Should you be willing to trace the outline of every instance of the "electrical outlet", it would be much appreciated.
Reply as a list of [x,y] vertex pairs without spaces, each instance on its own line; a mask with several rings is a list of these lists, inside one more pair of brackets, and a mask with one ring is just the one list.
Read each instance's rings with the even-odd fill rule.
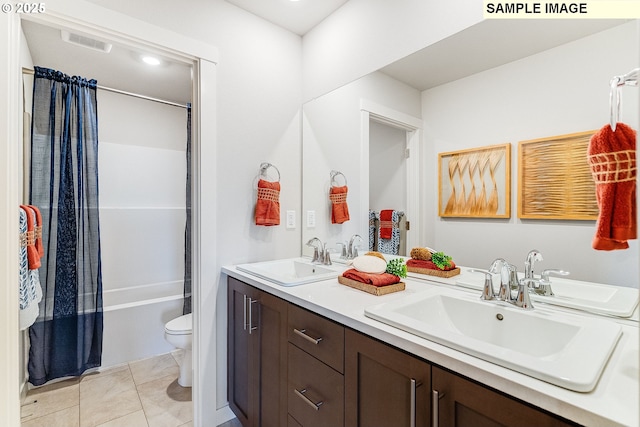
[[313,210],[309,210],[308,212],[307,210],[307,215],[306,220],[307,224],[307,228],[314,228],[316,224],[315,213],[315,211]]
[[295,211],[293,210],[287,210],[286,213],[286,228],[289,229],[294,229],[296,225]]

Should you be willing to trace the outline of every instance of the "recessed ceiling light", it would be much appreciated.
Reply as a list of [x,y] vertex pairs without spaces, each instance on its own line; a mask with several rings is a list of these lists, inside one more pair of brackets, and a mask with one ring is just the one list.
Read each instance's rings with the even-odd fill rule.
[[150,56],[143,56],[142,59],[146,64],[154,66],[160,65],[161,61],[158,59],[154,57]]

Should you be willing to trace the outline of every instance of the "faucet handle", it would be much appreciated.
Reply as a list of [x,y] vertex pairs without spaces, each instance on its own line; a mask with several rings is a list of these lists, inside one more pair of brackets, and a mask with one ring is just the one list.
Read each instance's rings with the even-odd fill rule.
[[346,242],[337,242],[336,244],[341,246],[341,254],[340,259],[348,259],[347,249],[348,247],[348,243]]
[[540,287],[540,280],[536,279],[525,278],[519,281],[518,292],[514,304],[526,310],[533,310],[533,305],[531,302],[529,294],[529,286],[536,288]]
[[559,269],[547,269],[542,271],[541,276],[542,280],[548,282],[550,281],[549,276],[551,274],[559,276],[566,276],[570,274],[570,272],[568,271],[563,270]]
[[488,271],[484,270],[476,269],[469,269],[468,271],[472,273],[479,273],[485,275],[485,282],[484,282],[482,294],[480,298],[483,300],[491,300],[495,298],[495,293],[493,289],[493,280],[492,273]]

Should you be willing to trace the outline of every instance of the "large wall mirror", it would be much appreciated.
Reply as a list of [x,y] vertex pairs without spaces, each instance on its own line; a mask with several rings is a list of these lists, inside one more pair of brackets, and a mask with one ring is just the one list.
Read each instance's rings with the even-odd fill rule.
[[[309,102],[303,105],[303,198],[302,253],[309,256],[308,240],[316,236],[336,251],[355,234],[362,237],[360,252],[369,249],[370,211],[401,210],[411,227],[404,232],[399,254],[406,255],[413,246],[426,246],[445,252],[461,265],[485,268],[497,257],[504,257],[521,269],[528,250],[538,249],[545,257],[539,268],[561,268],[571,272],[571,279],[638,287],[638,241],[631,241],[627,251],[602,252],[590,248],[596,221],[525,220],[517,218],[515,206],[517,198],[517,150],[519,141],[599,129],[609,121],[609,82],[614,76],[627,73],[639,65],[638,21],[619,20],[562,21],[558,20],[502,21],[487,20]],[[488,146],[511,143],[511,218],[444,218],[438,216],[438,153]],[[329,195],[331,170],[341,171],[347,179],[350,221],[332,225]],[[637,129],[639,88],[622,88],[622,121]]]

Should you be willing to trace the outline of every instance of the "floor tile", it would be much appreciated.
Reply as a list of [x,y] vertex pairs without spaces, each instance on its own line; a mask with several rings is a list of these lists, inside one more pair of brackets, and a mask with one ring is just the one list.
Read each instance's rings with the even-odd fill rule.
[[140,410],[130,414],[123,417],[117,418],[106,423],[102,424],[96,427],[148,427],[144,411]]
[[153,381],[147,382],[138,386],[138,392],[148,421],[149,427],[177,427],[193,420],[193,409],[191,393],[191,388],[183,388],[177,382],[177,376],[171,375]]
[[27,421],[22,420],[21,427],[80,427],[79,418],[79,406],[78,405],[60,410],[41,417],[31,419]]
[[129,363],[135,384],[138,385],[164,377],[169,376],[174,376],[177,378],[179,375],[179,366],[174,357],[170,353],[146,359]]
[[71,379],[35,388],[29,391],[21,406],[21,418],[23,422],[65,409],[79,405],[79,383],[78,379]]
[[99,374],[89,379],[81,381],[80,386],[80,422],[82,427],[93,427],[140,410],[142,406],[129,368],[117,370],[107,374]]

